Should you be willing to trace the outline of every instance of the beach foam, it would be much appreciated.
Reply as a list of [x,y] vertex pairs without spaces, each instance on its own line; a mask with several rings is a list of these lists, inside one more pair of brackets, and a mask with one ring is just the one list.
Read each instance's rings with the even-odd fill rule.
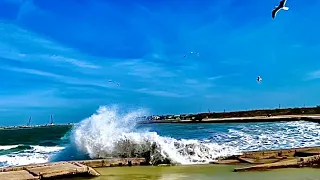
[[56,147],[44,146],[38,146],[18,145],[14,145],[10,146],[6,146],[1,149],[9,150],[13,150],[17,148],[22,147],[16,151],[13,151],[9,153],[4,155],[0,155],[0,167],[12,166],[25,165],[39,163],[44,163],[48,162],[51,156],[56,153],[64,149],[64,147],[54,146]]

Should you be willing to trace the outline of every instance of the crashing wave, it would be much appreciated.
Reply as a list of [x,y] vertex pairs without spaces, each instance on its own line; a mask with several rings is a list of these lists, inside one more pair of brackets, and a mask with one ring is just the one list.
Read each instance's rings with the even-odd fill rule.
[[[96,158],[119,157],[144,157],[152,164],[168,163],[191,164],[207,163],[215,160],[218,158],[236,154],[239,152],[237,148],[196,140],[189,140],[183,139],[179,140],[169,137],[164,137],[159,135],[155,132],[150,132],[146,130],[136,129],[137,122],[142,119],[140,117],[147,114],[145,110],[139,110],[121,114],[116,106],[112,107],[101,106],[92,116],[82,121],[76,126],[74,128],[71,134],[72,145],[68,148],[69,152],[68,156],[72,156],[72,159],[76,159],[75,154],[80,153],[82,158],[86,156],[92,159]],[[65,154],[60,156],[66,156],[67,151]]]

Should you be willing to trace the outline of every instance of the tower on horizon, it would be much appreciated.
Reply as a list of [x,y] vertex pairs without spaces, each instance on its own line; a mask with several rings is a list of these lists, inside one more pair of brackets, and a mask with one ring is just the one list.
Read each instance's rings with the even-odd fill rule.
[[50,125],[54,125],[53,120],[53,115],[50,115]]
[[27,126],[30,126],[32,117],[30,116],[28,121]]

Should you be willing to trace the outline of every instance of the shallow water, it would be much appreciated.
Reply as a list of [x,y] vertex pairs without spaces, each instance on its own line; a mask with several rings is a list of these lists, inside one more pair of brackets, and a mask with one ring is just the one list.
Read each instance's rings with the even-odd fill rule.
[[[191,166],[182,166],[160,167],[148,167],[144,166],[128,167],[102,168],[98,168],[97,171],[101,173],[100,177],[94,178],[91,180],[320,180],[320,170],[318,169],[307,168],[289,169],[281,169],[265,171],[245,172],[233,172],[233,168],[240,166],[220,165],[193,165]],[[76,180],[84,180],[90,178],[76,178]]]

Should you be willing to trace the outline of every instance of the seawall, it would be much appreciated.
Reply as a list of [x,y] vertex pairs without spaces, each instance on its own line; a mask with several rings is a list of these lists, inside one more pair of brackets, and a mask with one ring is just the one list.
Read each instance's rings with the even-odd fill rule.
[[173,119],[163,120],[154,120],[147,122],[150,123],[252,123],[267,122],[271,122],[292,121],[307,121],[319,123],[320,121],[320,115],[316,114],[318,115],[292,115],[272,116],[265,116],[245,117],[224,118],[207,118],[199,120],[177,120]]
[[272,169],[283,168],[291,168],[312,167],[316,168],[320,167],[320,147],[308,147],[304,148],[298,148],[284,149],[261,151],[257,151],[245,152],[240,155],[233,156],[213,162],[213,164],[241,164],[245,166],[243,167],[234,169],[235,172],[244,171],[252,171]]
[[143,165],[147,161],[143,158],[107,158],[109,159],[104,159],[88,160],[80,161],[58,162],[52,163],[36,164],[24,166],[10,167],[0,169],[0,179],[17,180],[29,180],[50,179],[54,179],[68,177],[91,176],[95,177],[101,175],[97,171],[92,168],[105,167],[126,166],[130,166]]

